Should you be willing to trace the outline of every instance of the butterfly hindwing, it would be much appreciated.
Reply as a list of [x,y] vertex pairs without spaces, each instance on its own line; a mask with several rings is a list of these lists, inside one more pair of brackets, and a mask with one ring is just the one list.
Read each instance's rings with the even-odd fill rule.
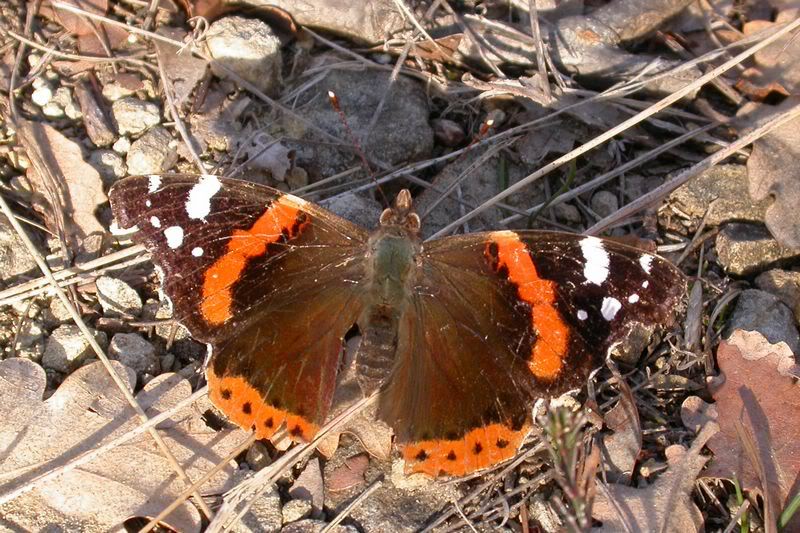
[[144,244],[163,273],[163,290],[172,302],[175,318],[187,327],[195,338],[212,344],[212,357],[207,371],[211,400],[242,427],[255,427],[259,437],[270,437],[284,421],[293,437],[309,439],[326,416],[332,398],[342,338],[360,314],[363,267],[367,232],[304,200],[260,185],[208,176],[170,175],[131,177],[115,185],[110,194],[114,214],[122,227],[139,227],[134,240]]
[[423,274],[415,289],[413,310],[400,327],[395,372],[381,404],[381,415],[396,428],[409,469],[434,475],[461,475],[490,466],[514,455],[530,426],[530,409],[538,398],[550,397],[581,386],[592,369],[601,365],[609,349],[637,323],[647,326],[667,323],[686,287],[682,274],[663,259],[611,241],[577,235],[551,232],[504,231],[452,237],[423,244]]

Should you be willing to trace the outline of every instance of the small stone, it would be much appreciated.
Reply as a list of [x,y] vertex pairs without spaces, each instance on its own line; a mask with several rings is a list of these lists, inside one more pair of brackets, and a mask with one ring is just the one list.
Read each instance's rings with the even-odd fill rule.
[[163,372],[167,372],[172,371],[175,364],[175,355],[171,353],[167,353],[160,358],[160,367]]
[[140,316],[142,309],[142,301],[135,289],[126,283],[118,279],[107,276],[102,276],[96,280],[98,298],[104,313],[110,316]]
[[79,106],[76,104],[71,91],[68,87],[59,87],[55,93],[53,101],[62,109],[67,117],[71,119],[77,119],[82,117],[82,113]]
[[141,175],[161,173],[169,170],[179,160],[176,148],[177,144],[165,128],[159,126],[151,129],[140,138],[132,143],[126,157],[128,172],[133,175]]
[[775,241],[765,227],[756,224],[740,223],[728,223],[720,231],[716,239],[716,252],[720,263],[727,273],[737,276],[743,276],[758,272],[782,262],[800,259],[800,251],[795,251],[782,246]]
[[619,206],[617,196],[608,191],[600,190],[593,195],[591,201],[591,206],[593,211],[602,218],[604,218],[616,212]]
[[775,296],[760,290],[750,289],[742,292],[737,301],[735,309],[726,327],[725,337],[730,336],[734,330],[739,329],[746,331],[758,331],[771,343],[786,342],[792,352],[796,354],[800,348],[800,335],[794,322],[793,314],[789,308]]
[[153,126],[160,123],[160,111],[158,106],[152,102],[148,102],[132,97],[126,97],[116,101],[112,105],[112,114],[117,124],[118,131],[122,136],[127,134],[138,135]]
[[246,461],[255,472],[268,466],[272,463],[272,459],[266,446],[261,441],[256,441],[251,445],[246,454]]
[[52,118],[60,118],[65,116],[64,109],[55,102],[51,101],[44,105],[42,109],[42,113],[46,116]]
[[127,154],[130,149],[131,145],[131,141],[128,137],[122,136],[112,145],[112,149],[119,154]]
[[282,59],[280,39],[264,21],[236,16],[229,16],[217,20],[211,24],[207,33],[206,43],[211,55],[215,61],[211,64],[212,72],[220,78],[228,78],[227,72],[219,66],[223,65],[245,80],[251,83],[269,95],[275,95],[280,88]]
[[44,341],[41,340],[29,346],[21,347],[16,350],[15,355],[17,357],[23,358],[41,364],[41,363],[45,348]]
[[35,53],[32,53],[27,56],[27,61],[29,65],[29,66],[33,68],[37,66],[41,60],[41,56],[40,55]]
[[309,516],[312,510],[312,506],[310,501],[301,499],[294,499],[284,504],[282,511],[283,523],[286,524],[300,520]]
[[126,87],[123,85],[116,82],[111,82],[104,85],[102,89],[102,94],[108,101],[115,102],[126,97],[132,96],[136,91],[135,89]]
[[6,220],[5,217],[0,217],[0,272],[2,272],[3,280],[7,283],[12,279],[23,274],[32,273],[38,266],[15,231]]
[[761,222],[765,221],[766,209],[773,200],[767,199],[755,203],[750,197],[746,166],[741,165],[718,165],[702,173],[674,191],[669,198],[670,203],[690,217],[699,221],[705,217],[706,225],[717,226],[729,221],[740,221]]
[[118,333],[113,336],[109,348],[109,354],[110,358],[118,360],[123,364],[131,368],[138,374],[156,374],[158,371],[158,360],[155,354],[155,349],[153,345],[136,333]]
[[342,217],[363,227],[370,228],[374,227],[379,219],[382,209],[379,203],[373,199],[364,196],[359,194],[350,193],[346,193],[320,202],[325,208]]
[[46,317],[47,321],[50,325],[60,325],[72,320],[71,316],[64,305],[58,297],[54,297],[50,301],[48,309],[48,313]]
[[39,107],[43,107],[49,103],[50,103],[53,97],[53,92],[51,88],[47,85],[43,85],[32,92],[31,99],[34,104],[38,105]]
[[36,322],[26,322],[24,328],[19,333],[17,337],[17,342],[16,347],[18,350],[32,346],[42,340],[44,333],[42,326]]
[[800,272],[795,272],[775,269],[763,273],[756,278],[755,283],[758,288],[762,290],[770,293],[777,297],[794,312],[796,320],[800,323]]
[[[93,356],[94,352],[88,341],[77,326],[68,324],[58,327],[49,337],[42,360],[42,364],[45,368],[64,373],[68,373],[80,366],[85,360]],[[89,329],[101,346],[105,344],[107,339],[105,333]]]
[[102,149],[91,152],[89,159],[89,163],[97,169],[106,185],[112,185],[117,179],[127,176],[127,167],[124,160],[119,154],[112,150]]
[[575,205],[568,203],[559,203],[553,207],[553,212],[557,220],[569,224],[579,224],[583,221],[579,210]]
[[309,461],[303,471],[292,485],[288,492],[291,497],[295,499],[304,499],[309,501],[312,505],[313,514],[318,517],[322,511],[324,500],[324,484],[319,459],[315,458]]
[[[276,487],[274,485],[256,498],[247,514],[237,523],[232,527],[232,531],[236,533],[276,533],[281,530],[282,521],[281,500]],[[252,473],[245,470],[237,470],[234,474],[234,481],[237,485],[244,479],[253,475]]]

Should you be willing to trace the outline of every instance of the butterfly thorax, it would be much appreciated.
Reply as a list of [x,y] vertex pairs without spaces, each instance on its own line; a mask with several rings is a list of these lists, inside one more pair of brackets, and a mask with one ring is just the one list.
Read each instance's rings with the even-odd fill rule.
[[411,209],[410,196],[405,189],[399,194],[394,206],[382,212],[380,227],[373,232],[368,242],[366,277],[367,285],[367,305],[358,321],[362,334],[362,341],[358,356],[359,381],[365,394],[382,385],[389,376],[396,350],[398,326],[407,309],[417,277],[421,246],[419,234],[419,218]]
[[417,265],[421,244],[419,236],[419,218],[411,209],[410,193],[404,189],[398,196],[394,206],[385,210],[380,218],[380,227],[375,230],[369,239],[367,262],[367,273],[369,300],[372,308],[370,314],[378,314],[397,319],[403,312],[417,274]]

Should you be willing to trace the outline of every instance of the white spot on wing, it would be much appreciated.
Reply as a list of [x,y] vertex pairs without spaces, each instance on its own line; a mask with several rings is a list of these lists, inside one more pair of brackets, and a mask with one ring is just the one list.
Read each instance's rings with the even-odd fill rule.
[[643,281],[642,286],[644,288],[648,288],[649,284],[649,282],[650,281],[647,280]]
[[161,227],[161,223],[159,218],[155,216],[151,216],[150,221],[151,225],[156,228],[160,228]]
[[577,311],[577,318],[582,321],[587,319],[588,317],[588,315],[586,311],[581,309]]
[[152,206],[152,203],[149,199],[145,201],[146,208],[147,206],[148,208]]
[[161,185],[161,177],[157,175],[149,175],[148,193],[154,193],[159,189]]
[[632,303],[637,303],[639,300],[639,295],[634,293],[628,297],[628,302],[634,304]]
[[585,260],[584,277],[588,282],[600,285],[607,279],[609,272],[609,268],[610,258],[603,246],[603,242],[598,238],[590,236],[585,238],[580,241],[580,246]]
[[601,311],[603,318],[607,321],[613,320],[617,313],[621,308],[621,303],[616,298],[610,297],[605,297],[602,302]]
[[194,247],[191,252],[194,257],[200,257],[202,256],[204,252],[203,248],[199,247]]
[[653,256],[648,254],[643,254],[639,259],[640,267],[648,274],[650,274],[652,266]]
[[211,207],[211,199],[221,188],[221,184],[218,178],[212,175],[203,175],[198,182],[192,188],[189,192],[189,196],[186,202],[186,209],[188,216],[192,219],[204,219],[210,213]]
[[166,237],[168,246],[173,249],[179,248],[183,242],[184,233],[183,229],[179,226],[172,226],[164,229],[164,236]]

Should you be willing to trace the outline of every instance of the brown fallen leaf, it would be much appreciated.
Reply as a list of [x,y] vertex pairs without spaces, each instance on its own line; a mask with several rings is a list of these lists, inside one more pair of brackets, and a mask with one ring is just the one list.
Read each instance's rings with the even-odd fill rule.
[[630,482],[632,473],[640,452],[642,444],[642,436],[639,415],[632,392],[627,384],[615,370],[615,373],[621,391],[619,402],[605,414],[605,425],[613,432],[604,436],[602,441],[605,461],[610,470],[610,478],[613,482],[626,484]]
[[[377,406],[373,403],[352,417],[339,431],[331,433],[319,442],[317,449],[325,458],[331,458],[338,448],[341,434],[346,432],[357,438],[367,453],[381,461],[388,461],[391,455],[393,432],[391,428],[383,422],[377,419]],[[352,366],[345,371],[337,388],[334,398],[330,416],[333,417],[346,410],[363,397],[361,390],[356,380],[355,373]]]
[[[158,60],[164,63],[164,71],[171,82],[176,107],[180,109],[197,84],[204,78],[208,64],[207,61],[193,56],[189,47],[183,50],[169,43],[159,40],[153,40],[158,56]],[[165,27],[158,30],[159,34],[177,41],[183,42],[187,34],[184,30]]]
[[[759,460],[764,466],[771,498],[782,509],[798,489],[800,464],[800,385],[792,375],[797,369],[794,357],[783,342],[773,346],[758,332],[743,332],[737,330],[727,340],[720,343],[717,353],[720,375],[710,387],[714,398],[720,432],[709,441],[708,446],[714,453],[714,459],[702,476],[729,479],[736,478],[745,489],[760,492],[764,489],[759,479],[758,470],[745,451],[736,428],[739,423],[753,437]],[[714,412],[705,405],[697,405],[692,413],[706,411],[705,416],[714,417]],[[786,531],[800,530],[800,517],[796,514]]]
[[[37,192],[44,194],[51,210],[43,213],[50,228],[58,231],[62,229],[67,233],[70,243],[76,247],[83,244],[84,240],[91,235],[104,235],[105,229],[95,216],[96,209],[107,201],[100,174],[93,166],[84,161],[80,146],[49,125],[23,120],[17,122],[18,137],[32,163],[27,175]],[[55,221],[63,214],[63,227]]]
[[[800,39],[792,35],[787,35],[759,51],[753,57],[754,67],[747,69],[743,74],[743,78],[736,87],[757,100],[763,100],[773,92],[787,96],[800,93],[800,68],[797,59],[800,54]],[[780,10],[773,21],[755,20],[745,23],[742,29],[743,33],[747,37],[794,20],[800,15],[798,7]]]
[[[139,421],[101,363],[97,362],[83,367],[69,376],[49,399],[42,401],[46,380],[43,369],[31,361],[15,358],[0,362],[0,451],[0,495],[27,484],[30,479],[59,467],[75,457],[117,437],[139,425]],[[1,506],[0,513],[5,523],[30,531],[47,529],[54,524],[65,524],[70,529],[88,531],[122,530],[123,521],[134,516],[154,517],[187,487],[179,480],[148,434],[132,439],[86,464],[62,475]],[[206,425],[196,407],[186,407],[158,426],[165,441],[190,478],[198,479],[247,437],[242,430],[217,432]],[[136,397],[149,416],[153,416],[168,409],[191,394],[191,385],[177,374],[164,374],[151,381]],[[177,531],[200,531],[200,514],[192,504],[184,502],[164,522]],[[229,465],[202,486],[202,493],[219,493],[229,488],[234,468]],[[112,360],[112,365],[130,388],[135,381],[134,371]]]
[[665,451],[669,467],[653,484],[645,488],[637,488],[614,484],[598,486],[597,495],[592,512],[592,517],[604,523],[598,531],[654,531],[684,533],[699,531],[703,522],[702,515],[692,500],[691,495],[695,480],[708,459],[700,454],[703,447],[708,440],[718,429],[712,423],[702,429],[689,450],[680,445],[669,446]]
[[[797,208],[800,203],[800,169],[796,163],[800,157],[800,119],[795,119],[768,133],[753,143],[753,149],[747,163],[750,196],[757,201],[767,198],[773,198],[772,204],[767,208],[765,222],[770,232],[781,245],[800,250],[800,213]],[[779,107],[763,106],[752,114],[753,118],[783,111],[800,104],[800,97],[796,96],[787,99]],[[737,116],[747,112],[746,108],[754,108],[759,104],[752,104],[742,109]]]
[[330,491],[334,492],[347,490],[365,483],[365,479],[364,475],[369,464],[369,456],[365,453],[360,453],[346,459],[344,463],[333,471],[327,478],[327,485]]

